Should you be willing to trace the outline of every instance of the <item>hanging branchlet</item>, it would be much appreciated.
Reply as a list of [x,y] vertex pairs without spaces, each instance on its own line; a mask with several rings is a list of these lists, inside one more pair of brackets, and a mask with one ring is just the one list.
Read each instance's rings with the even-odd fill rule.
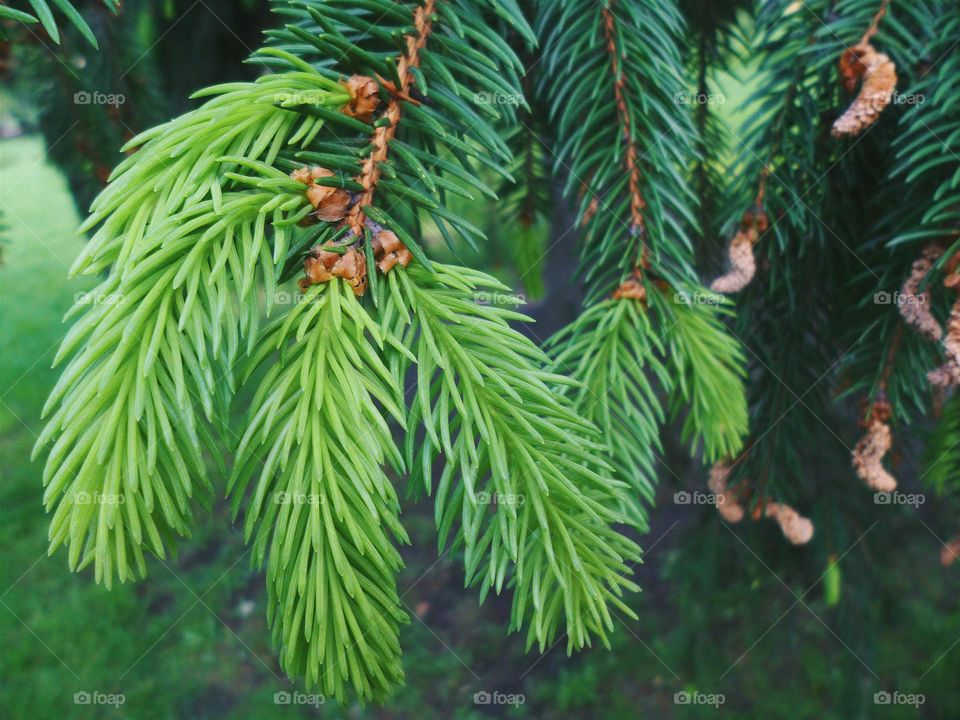
[[727,479],[732,469],[728,462],[718,461],[711,466],[708,478],[708,486],[715,497],[715,506],[725,521],[732,523],[738,523],[744,518],[745,511],[742,505],[738,502],[736,494],[728,490]]
[[[682,30],[671,12],[661,13],[644,2],[567,0],[538,3],[538,24],[545,31],[540,46],[544,48],[538,85],[546,101],[551,129],[558,139],[554,162],[567,176],[562,192],[577,204],[584,250],[582,264],[588,305],[608,297],[621,281],[638,266],[643,272],[652,267],[661,275],[692,284],[696,282],[691,255],[690,223],[695,196],[678,167],[695,154],[695,132],[690,115],[676,112],[677,99],[671,89],[683,87]],[[647,41],[652,36],[664,44],[661,49]]]
[[[394,427],[425,427],[426,441],[410,429],[405,441],[428,488],[436,488],[439,534],[464,550],[467,580],[493,592],[515,587],[512,628],[525,627],[542,649],[564,635],[571,650],[608,637],[619,615],[636,618],[620,595],[639,589],[628,577],[641,549],[616,529],[629,502],[621,483],[611,479],[603,434],[556,389],[565,379],[544,369],[548,359],[527,337],[509,327],[519,313],[476,301],[478,289],[507,290],[470,269],[432,268],[417,240],[421,214],[474,239],[484,234],[449,208],[448,193],[473,199],[470,189],[494,197],[473,163],[509,178],[510,149],[487,119],[510,120],[513,109],[468,102],[466,90],[515,93],[522,65],[503,35],[512,26],[532,45],[536,39],[513,2],[446,3],[437,15],[443,31],[430,35],[435,0],[401,8],[376,0],[352,15],[334,4],[290,1],[277,6],[291,22],[275,32],[257,60],[286,72],[201,92],[216,97],[185,118],[141,135],[131,145],[148,147],[119,169],[117,181],[101,195],[89,224],[104,224],[77,267],[93,275],[112,268],[103,291],[123,290],[120,304],[97,304],[66,339],[64,355],[83,347],[55,391],[50,410],[57,412],[37,447],[53,443],[47,474],[49,502],[63,499],[51,526],[52,545],[70,542],[71,566],[97,565],[99,577],[143,575],[146,550],[162,555],[168,543],[189,530],[191,494],[205,502],[212,489],[206,462],[223,454],[207,423],[229,424],[224,404],[266,362],[228,483],[235,517],[242,509],[257,565],[267,565],[268,609],[283,669],[345,705],[350,695],[380,701],[402,680],[398,628],[406,616],[395,590],[402,561],[393,544],[406,541],[395,492],[383,465],[402,476],[408,467],[393,440]],[[261,282],[268,303],[307,243],[315,245],[304,262],[306,298],[258,334]],[[387,274],[385,283],[372,282],[378,313],[356,300],[378,270]],[[417,403],[405,408],[405,371],[417,364]],[[94,508],[80,492],[126,496],[126,503]],[[301,235],[291,230],[308,217],[325,224]],[[230,372],[243,352],[250,358],[237,383]],[[447,460],[441,478],[429,477],[439,454]],[[620,312],[637,314],[633,303],[618,303]],[[401,103],[408,122],[397,132]],[[431,53],[418,59],[429,34]]]
[[923,336],[933,341],[939,341],[943,334],[942,327],[931,312],[931,298],[928,290],[919,291],[919,287],[944,251],[943,244],[936,242],[926,246],[919,257],[913,263],[910,274],[901,288],[899,304],[899,311],[905,321]]
[[883,458],[892,446],[892,433],[888,423],[891,416],[891,405],[884,399],[880,399],[872,404],[861,425],[867,432],[858,442],[852,452],[853,465],[857,474],[869,487],[878,492],[893,492],[897,486],[897,481],[882,465]]
[[728,252],[730,267],[725,273],[713,281],[710,287],[713,292],[728,293],[737,292],[743,289],[752,279],[755,273],[756,265],[753,249],[761,234],[765,232],[769,226],[768,218],[758,204],[757,206],[742,216],[739,229],[731,241]]
[[[801,515],[792,507],[784,503],[762,500],[754,506],[750,514],[753,520],[758,520],[763,517],[771,518],[777,522],[784,536],[791,544],[798,545],[806,544],[813,538],[814,526],[811,520]],[[708,485],[715,498],[715,506],[723,519],[731,523],[739,523],[747,513],[742,502],[744,493],[729,489],[727,481],[732,468],[726,461],[719,461],[711,467],[708,479]]]
[[832,129],[833,137],[838,138],[855,136],[878,120],[880,112],[891,102],[897,81],[895,65],[887,55],[876,51],[870,42],[877,32],[880,22],[886,13],[889,0],[882,0],[878,10],[858,43],[844,51],[839,61],[839,72],[842,85],[847,93],[853,93],[858,81],[862,80],[860,91],[851,105],[835,122]]

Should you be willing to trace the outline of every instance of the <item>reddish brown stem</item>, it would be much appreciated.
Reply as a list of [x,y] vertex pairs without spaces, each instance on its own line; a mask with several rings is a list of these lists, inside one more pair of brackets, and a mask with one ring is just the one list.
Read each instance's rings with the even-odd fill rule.
[[400,120],[402,103],[410,98],[409,93],[414,80],[411,70],[420,66],[420,52],[425,46],[432,29],[432,17],[434,13],[435,0],[426,0],[423,6],[418,6],[414,12],[414,23],[416,35],[406,35],[406,53],[400,57],[397,66],[397,73],[400,79],[400,87],[388,86],[391,96],[383,116],[388,122],[376,128],[371,141],[374,149],[366,159],[358,179],[364,190],[349,211],[346,221],[357,237],[362,236],[365,220],[365,208],[372,204],[375,191],[381,172],[380,165],[386,160],[390,141],[394,138]]
[[876,35],[881,21],[885,15],[889,4],[889,0],[881,0],[880,6],[867,29],[864,33],[859,44],[863,44],[867,43]]
[[607,50],[610,57],[611,68],[614,78],[614,86],[615,100],[626,146],[625,165],[629,175],[630,210],[631,216],[631,229],[639,238],[641,246],[640,267],[649,268],[648,249],[645,236],[646,232],[644,214],[646,204],[640,189],[640,173],[637,147],[631,129],[631,120],[625,97],[625,79],[621,72],[619,61],[619,51],[616,43],[615,26],[615,17],[611,9],[612,3],[602,9]]

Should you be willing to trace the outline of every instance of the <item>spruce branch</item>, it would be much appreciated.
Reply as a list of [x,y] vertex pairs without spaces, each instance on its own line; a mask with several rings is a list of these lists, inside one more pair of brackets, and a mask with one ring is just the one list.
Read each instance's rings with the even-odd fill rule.
[[646,230],[644,216],[646,204],[640,189],[640,172],[637,146],[633,134],[630,113],[625,96],[625,80],[621,72],[619,59],[621,54],[621,48],[617,38],[617,24],[610,5],[605,5],[601,10],[603,19],[604,35],[613,79],[614,96],[625,148],[623,163],[628,179],[630,232],[639,239],[640,250],[637,268],[649,268],[648,249],[645,238]]
[[396,590],[396,574],[403,564],[393,541],[408,542],[399,518],[399,502],[382,465],[388,463],[398,472],[403,470],[403,459],[392,439],[387,417],[403,425],[402,400],[380,355],[384,347],[380,330],[342,280],[310,287],[293,310],[266,328],[244,372],[245,379],[257,367],[279,356],[268,368],[253,399],[228,486],[235,516],[239,513],[251,478],[257,478],[245,508],[245,537],[253,542],[253,560],[258,567],[266,563],[269,613],[283,668],[292,676],[304,677],[306,684],[344,701],[349,685],[361,699],[381,701],[403,678],[397,626],[407,620]]
[[[499,120],[502,111],[480,103],[476,111],[453,97],[464,94],[458,75],[489,94],[502,94],[502,79],[492,83],[490,58],[467,52],[458,37],[480,41],[487,51],[498,47],[477,11],[459,3],[442,4],[443,13],[434,18],[434,4],[409,6],[414,26],[383,31],[396,38],[402,29],[404,53],[382,73],[377,56],[355,53],[356,62],[343,65],[352,72],[376,71],[390,96],[357,179],[362,190],[348,212],[344,225],[354,239],[350,252],[373,247],[385,233],[392,233],[419,261],[404,270],[401,262],[379,279],[374,295],[388,338],[397,338],[391,362],[399,387],[408,363],[417,362],[417,391],[410,413],[410,426],[426,425],[424,445],[414,454],[414,435],[408,432],[407,459],[430,492],[434,489],[430,465],[440,451],[447,461],[436,487],[438,523],[443,544],[453,533],[466,552],[467,581],[500,591],[507,581],[515,584],[513,627],[518,628],[530,619],[529,642],[548,643],[565,623],[572,648],[585,645],[591,632],[604,636],[613,626],[607,602],[623,607],[618,594],[635,586],[625,578],[624,559],[638,559],[638,548],[607,526],[619,519],[616,482],[608,484],[594,427],[582,419],[550,388],[562,379],[540,369],[545,360],[541,351],[506,323],[523,317],[508,310],[476,304],[472,293],[478,288],[503,292],[507,289],[481,273],[429,263],[416,241],[418,227],[382,209],[391,195],[430,214],[444,233],[445,223],[479,237],[464,221],[443,207],[443,192],[452,187],[434,168],[460,181],[464,175],[435,148],[439,140],[471,175],[473,158],[504,176],[510,150],[481,116]],[[325,268],[334,247],[322,232],[312,254]],[[323,42],[339,43],[337,25],[310,12],[311,20],[324,25]],[[396,151],[396,166],[409,186],[405,192],[384,174]],[[519,64],[512,52],[502,59],[509,78]],[[297,27],[287,26],[291,35],[306,39]],[[307,269],[325,277],[309,259]],[[429,140],[423,132],[425,121],[431,122]],[[451,114],[435,115],[434,107],[450,110]],[[459,27],[446,21],[459,15]]]
[[[595,298],[614,292],[555,343],[556,362],[509,324],[526,317],[480,295],[506,293],[508,288],[474,270],[431,262],[422,241],[424,220],[433,221],[450,246],[484,239],[481,231],[452,209],[449,195],[495,197],[487,180],[511,179],[517,167],[502,128],[528,107],[519,82],[522,64],[501,30],[535,41],[514,0],[394,2],[381,0],[291,0],[276,4],[286,23],[253,59],[282,73],[202,91],[199,109],[135,138],[84,227],[98,231],[75,265],[75,273],[109,273],[97,293],[118,293],[120,301],[88,308],[68,336],[60,355],[73,356],[48,404],[53,415],[37,447],[53,442],[47,473],[52,546],[69,543],[71,567],[95,563],[98,579],[130,579],[145,572],[144,552],[164,553],[169,542],[189,532],[191,498],[207,499],[212,489],[204,455],[219,455],[210,424],[224,426],[233,391],[262,368],[227,486],[234,514],[242,513],[255,564],[266,567],[270,618],[285,672],[334,697],[382,700],[402,679],[398,626],[407,619],[395,584],[401,561],[394,542],[407,542],[387,467],[434,495],[440,544],[463,548],[467,584],[513,593],[512,627],[542,649],[566,633],[570,652],[610,636],[615,611],[633,616],[622,595],[639,588],[628,578],[641,550],[614,526],[642,522],[662,414],[658,388],[689,409],[684,435],[710,459],[736,452],[745,428],[738,345],[722,331],[723,309],[668,304],[672,289],[695,287],[691,256],[692,197],[684,179],[692,154],[692,125],[673,118],[670,81],[680,88],[679,13],[673,2],[563,3],[551,32],[563,49],[547,56],[546,86],[561,127],[559,156],[591,184],[598,211],[586,222]],[[303,266],[302,301],[259,333],[259,287],[267,293]],[[87,507],[78,493],[98,493],[127,502]],[[597,373],[586,388],[555,370]],[[409,369],[417,383],[408,408],[402,395]],[[601,392],[608,403],[594,410],[585,403],[589,392]],[[402,452],[391,437],[394,422],[407,432]],[[584,125],[563,103],[590,108]],[[610,466],[608,440],[623,440]],[[481,99],[506,95],[517,101],[494,105]],[[577,62],[587,71],[556,80]],[[590,106],[598,87],[607,97]]]
[[305,65],[306,69],[265,76],[253,83],[235,83],[211,87],[193,95],[212,98],[197,109],[138,135],[125,145],[124,150],[140,149],[121,162],[111,175],[109,185],[92,204],[91,213],[80,229],[83,233],[100,225],[73,265],[71,274],[93,274],[137,259],[140,245],[152,225],[208,198],[219,209],[224,188],[232,181],[226,174],[239,168],[241,161],[256,161],[270,167],[286,145],[305,147],[317,136],[324,124],[324,117],[311,114],[310,110],[329,109],[334,111],[349,100],[348,90]]
[[680,291],[671,297],[661,292],[651,293],[651,307],[657,315],[661,326],[666,328],[664,342],[666,355],[670,362],[673,377],[671,400],[672,412],[675,417],[688,408],[682,429],[682,438],[695,449],[702,444],[704,463],[712,463],[718,459],[734,457],[742,448],[749,424],[745,389],[746,361],[741,342],[727,331],[720,318],[732,315],[732,310],[714,295],[715,306],[698,300],[711,295],[701,291]]
[[233,386],[229,371],[247,333],[255,334],[260,311],[253,292],[258,275],[271,288],[277,274],[266,237],[268,224],[272,224],[275,256],[282,258],[288,220],[303,204],[298,194],[269,191],[225,192],[217,209],[209,199],[153,225],[140,244],[139,262],[117,266],[96,289],[79,300],[69,315],[81,315],[65,338],[54,364],[72,355],[44,409],[52,415],[36,443],[34,455],[52,443],[44,472],[46,508],[54,511],[50,532],[50,553],[62,544],[69,545],[69,566],[76,571],[94,562],[96,579],[110,587],[115,575],[121,582],[145,575],[144,550],[165,557],[165,545],[189,533],[192,496],[207,504],[212,488],[203,455],[205,449],[220,457],[204,421],[221,420]]
[[590,301],[609,293],[637,267],[648,268],[672,284],[695,281],[689,227],[696,225],[692,207],[695,199],[686,180],[687,168],[695,156],[693,124],[689,115],[677,112],[676,95],[684,86],[678,38],[683,28],[683,18],[674,2],[595,3],[584,0],[539,3],[537,27],[543,38],[544,70],[539,79],[540,92],[548,99],[555,124],[557,169],[566,171],[565,193],[571,198],[581,185],[588,188],[579,201],[579,214],[583,227],[583,271]]
[[[620,597],[623,590],[636,590],[626,563],[639,561],[639,547],[610,526],[622,520],[623,485],[609,478],[608,468],[600,458],[605,450],[596,428],[551,388],[567,379],[542,369],[547,360],[541,351],[507,322],[526,318],[507,308],[475,303],[476,294],[508,290],[490,276],[464,268],[434,264],[433,274],[416,265],[390,273],[382,291],[383,323],[414,355],[394,354],[395,377],[401,378],[410,362],[416,363],[417,389],[409,410],[409,427],[424,426],[425,434],[418,447],[413,432],[407,434],[406,456],[415,478],[434,496],[441,546],[452,539],[464,548],[467,583],[481,585],[481,599],[493,588],[498,594],[505,585],[513,584],[512,630],[528,624],[527,643],[547,647],[562,629],[568,635],[568,650],[583,648],[594,633],[605,643],[612,626],[611,605],[632,616]],[[442,453],[445,463],[439,478],[433,479],[432,463]]]
[[375,149],[365,160],[358,182],[363,186],[363,192],[348,212],[347,222],[356,236],[363,235],[366,217],[364,209],[373,202],[374,194],[382,172],[381,165],[387,158],[389,145],[396,133],[401,114],[401,101],[409,101],[414,78],[413,73],[419,68],[421,51],[425,48],[432,29],[435,0],[427,0],[424,4],[414,9],[413,18],[415,34],[406,36],[406,50],[397,63],[396,74],[400,79],[399,86],[384,82],[391,95],[386,109],[373,135],[371,142]]
[[[873,269],[860,260],[872,238],[860,216],[849,208],[869,206],[871,191],[862,184],[881,173],[886,159],[873,146],[890,126],[884,122],[863,134],[854,151],[838,147],[829,137],[830,126],[844,104],[834,60],[850,45],[855,44],[877,8],[877,0],[852,0],[836,7],[830,2],[810,2],[801,7],[787,2],[765,3],[758,8],[752,57],[763,70],[760,84],[749,100],[749,116],[736,135],[741,157],[730,172],[736,179],[728,190],[728,225],[739,224],[738,256],[751,246],[756,277],[738,296],[736,334],[750,350],[753,358],[750,387],[751,425],[765,429],[734,469],[738,482],[757,483],[763,497],[790,498],[813,483],[802,461],[809,447],[835,440],[830,425],[832,375],[838,365],[861,351],[860,341],[872,342],[871,322],[850,323],[858,336],[840,340],[832,313],[874,299],[858,296],[853,302],[846,291],[852,277],[872,280]],[[883,28],[878,42],[899,59],[900,45],[889,42]],[[752,223],[761,212],[769,219],[765,231]],[[757,177],[764,183],[762,203],[758,202]],[[727,276],[719,289],[729,289]],[[752,207],[752,219],[743,212]],[[748,273],[734,273],[742,280]]]
[[[960,193],[955,182],[960,165],[955,153],[960,121],[953,105],[943,100],[960,90],[957,78],[960,54],[945,38],[960,29],[960,9],[951,3],[931,2],[915,3],[899,21],[910,30],[884,33],[888,23],[880,25],[879,34],[887,51],[898,60],[903,97],[909,101],[884,112],[899,114],[896,131],[889,140],[892,159],[884,168],[885,179],[877,193],[877,212],[869,234],[877,239],[878,255],[870,264],[875,273],[863,285],[863,298],[855,320],[858,327],[871,322],[875,329],[842,364],[843,373],[852,379],[850,391],[865,394],[869,400],[887,399],[896,419],[907,424],[930,407],[933,396],[926,376],[944,360],[929,339],[942,334],[955,293],[939,282],[949,274],[947,263],[960,246]],[[877,305],[876,298],[895,298],[895,303]],[[896,341],[897,347],[893,363],[887,360]],[[906,6],[892,5],[890,11],[903,12]]]
[[[687,174],[697,156],[692,118],[676,111],[683,84],[679,38],[684,26],[682,16],[673,2],[572,2],[542,3],[538,26],[548,34],[544,88],[557,119],[558,163],[569,165],[568,196],[575,182],[588,188],[579,201],[584,237],[583,266],[590,307],[582,318],[551,341],[551,352],[559,365],[586,381],[586,386],[569,390],[574,405],[614,438],[616,475],[638,491],[628,507],[634,523],[645,527],[643,501],[652,497],[653,467],[660,448],[657,432],[665,417],[653,386],[673,396],[675,413],[679,397],[693,402],[683,430],[686,439],[704,443],[707,460],[740,449],[746,429],[746,406],[743,394],[743,355],[717,318],[718,309],[702,304],[694,271],[690,230],[696,226]],[[663,292],[697,303],[672,308],[661,299]],[[666,369],[671,363],[679,379],[668,378]],[[598,300],[609,291],[613,300]]]
[[659,433],[665,418],[660,393],[670,391],[673,381],[663,360],[664,345],[652,328],[650,317],[641,303],[610,299],[588,307],[580,317],[550,339],[548,347],[554,355],[556,371],[583,381],[585,388],[567,388],[577,414],[595,423],[610,446],[617,477],[629,483],[631,492],[624,496],[624,511],[634,525],[645,531],[647,526],[645,505],[653,504],[658,456],[663,451]]
[[[290,4],[285,13],[291,20],[283,29],[267,33],[280,48],[292,47],[332,80],[349,73],[376,77],[387,102],[371,128],[348,123],[346,129],[368,132],[365,145],[343,136],[327,142],[321,154],[306,150],[298,159],[333,169],[332,161],[352,174],[356,194],[343,225],[330,224],[321,228],[314,239],[316,248],[342,239],[344,226],[350,229],[359,250],[370,244],[363,240],[369,221],[396,234],[420,264],[429,267],[431,261],[421,246],[421,215],[431,219],[451,247],[455,247],[455,233],[472,245],[486,238],[481,230],[446,206],[448,193],[473,200],[475,193],[497,198],[479,173],[483,167],[502,177],[509,177],[510,150],[492,123],[504,120],[511,124],[515,121],[514,105],[483,103],[482,97],[521,97],[518,76],[521,66],[518,56],[489,23],[493,14],[532,42],[532,34],[514,2],[462,2],[390,3],[379,0],[355,14],[352,0],[307,0]],[[275,62],[267,50],[264,62]]]

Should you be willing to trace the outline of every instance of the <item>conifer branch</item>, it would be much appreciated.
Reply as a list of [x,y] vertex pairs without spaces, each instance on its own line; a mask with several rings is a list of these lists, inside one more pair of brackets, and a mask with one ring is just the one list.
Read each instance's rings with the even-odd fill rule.
[[[636,590],[626,563],[639,561],[639,547],[610,527],[624,519],[619,510],[625,503],[622,484],[611,479],[599,455],[605,450],[596,428],[550,388],[566,379],[540,369],[546,360],[541,351],[506,322],[526,319],[512,310],[474,302],[475,292],[501,292],[507,289],[491,277],[469,269],[435,264],[433,275],[416,265],[390,273],[383,291],[384,323],[414,354],[396,354],[393,361],[395,376],[401,379],[409,362],[416,363],[417,389],[409,411],[409,427],[424,426],[425,434],[419,446],[412,431],[407,434],[406,456],[415,478],[436,495],[436,517],[442,546],[452,537],[464,548],[467,583],[481,585],[481,599],[493,588],[498,594],[505,585],[513,584],[513,630],[528,624],[527,642],[544,648],[565,630],[570,651],[584,647],[593,633],[605,641],[613,626],[609,604],[632,616],[620,597],[623,590]],[[439,478],[433,479],[432,464],[440,453],[446,462]]]
[[[641,500],[650,499],[659,442],[656,434],[665,417],[654,393],[693,402],[685,424],[685,438],[704,443],[708,458],[741,446],[746,429],[746,407],[743,395],[743,355],[715,316],[718,309],[706,304],[695,275],[689,231],[696,225],[686,173],[696,155],[691,117],[677,113],[676,97],[683,87],[678,39],[683,22],[674,3],[644,2],[629,3],[542,3],[538,25],[549,29],[547,75],[544,86],[557,117],[558,161],[569,165],[568,195],[575,181],[590,188],[579,201],[584,232],[583,268],[590,308],[582,318],[551,340],[550,350],[558,366],[569,372],[593,371],[585,387],[569,390],[574,406],[610,434],[614,448],[617,477],[631,485],[637,493],[628,506],[632,522],[645,527]],[[665,368],[672,363],[681,380],[668,379]],[[561,81],[560,71],[583,67]],[[641,40],[647,36],[662,39],[654,45]],[[598,300],[612,291],[612,301]],[[591,108],[584,119],[582,107]]]
[[[537,24],[544,36],[545,60],[539,87],[550,104],[557,140],[556,167],[567,174],[565,192],[569,198],[582,184],[589,188],[578,203],[583,230],[583,272],[590,302],[610,293],[638,266],[646,266],[675,286],[697,282],[691,259],[690,227],[696,225],[692,207],[695,199],[684,176],[694,154],[694,128],[689,114],[677,113],[676,94],[684,86],[678,40],[683,20],[674,2],[589,3],[585,0],[568,0],[556,3],[540,3]],[[661,39],[653,45],[642,41],[648,36]]]
[[228,487],[235,515],[239,513],[250,479],[258,478],[246,506],[245,537],[253,540],[254,563],[267,566],[268,611],[284,669],[292,676],[305,677],[305,683],[345,702],[349,685],[360,699],[381,701],[403,678],[398,635],[400,623],[408,621],[396,591],[396,574],[403,565],[393,541],[408,542],[399,518],[399,502],[383,464],[402,472],[403,460],[391,437],[387,416],[403,425],[402,399],[380,357],[384,344],[379,329],[342,280],[311,287],[293,310],[265,330],[244,372],[245,378],[279,351],[279,359],[270,364],[253,400]]
[[117,265],[101,285],[78,301],[71,314],[83,313],[64,340],[54,364],[73,354],[48,400],[44,413],[53,412],[35,447],[34,455],[52,442],[44,473],[45,505],[54,512],[50,533],[50,553],[62,544],[69,545],[69,567],[79,570],[93,561],[97,580],[109,588],[115,575],[121,582],[145,575],[144,549],[164,558],[166,544],[188,535],[194,495],[206,506],[212,489],[202,452],[220,457],[213,439],[194,406],[201,405],[206,421],[221,420],[234,385],[229,372],[246,336],[255,335],[260,310],[253,293],[259,275],[272,296],[276,270],[266,238],[267,224],[272,221],[274,257],[282,257],[287,225],[304,203],[298,194],[269,191],[230,191],[221,196],[219,212],[209,199],[153,225],[140,243],[138,263]]
[[[205,102],[193,112],[135,137],[83,228],[97,231],[73,268],[77,273],[106,275],[97,294],[118,293],[120,301],[86,308],[59,353],[71,358],[48,404],[52,415],[37,448],[53,444],[46,471],[52,547],[68,543],[71,568],[94,563],[98,581],[142,576],[147,552],[162,553],[189,530],[193,499],[206,500],[212,491],[205,455],[220,456],[212,424],[227,432],[227,409],[236,389],[262,368],[228,481],[228,493],[258,566],[266,566],[270,619],[284,671],[339,699],[381,700],[403,679],[398,626],[407,619],[395,582],[402,563],[394,543],[407,541],[388,468],[434,495],[440,545],[463,549],[466,583],[513,596],[511,626],[543,649],[565,634],[569,651],[610,638],[616,611],[633,616],[622,595],[638,589],[629,576],[641,549],[615,527],[624,521],[645,528],[644,503],[651,498],[664,398],[684,420],[684,438],[709,461],[737,453],[746,430],[741,351],[720,320],[729,310],[677,299],[697,285],[689,234],[695,223],[687,174],[694,157],[692,124],[671,99],[681,85],[680,14],[674,2],[544,3],[540,35],[552,42],[541,83],[556,118],[559,163],[571,165],[567,191],[586,181],[597,210],[585,221],[585,268],[592,295],[588,313],[551,344],[554,361],[509,323],[528,318],[480,295],[509,289],[476,270],[431,262],[422,223],[431,220],[451,247],[485,239],[449,198],[497,197],[487,182],[537,177],[544,146],[530,143],[518,166],[504,129],[530,108],[521,91],[522,63],[501,30],[537,42],[514,1],[291,0],[277,3],[285,23],[254,58],[279,72],[252,83],[230,83],[197,93]],[[259,333],[261,287],[269,314],[275,287],[303,267],[301,301]],[[81,493],[125,498],[122,505],[79,503]],[[527,194],[521,221],[533,224],[539,194]],[[409,375],[417,380],[408,408],[403,393]],[[394,424],[406,432],[402,452],[393,441]],[[557,371],[583,374],[587,387]],[[483,103],[483,95],[516,101]]]
[[[931,99],[960,91],[957,78],[960,55],[944,38],[960,29],[960,9],[945,2],[918,3],[906,18],[916,41],[904,42],[902,31],[891,32],[887,23],[878,26],[883,48],[899,62],[903,98],[926,100],[888,108],[890,122],[898,121],[889,140],[892,160],[885,169],[886,177],[877,193],[879,211],[869,231],[884,252],[871,263],[877,277],[863,287],[862,311],[856,319],[858,326],[872,322],[876,328],[842,364],[844,374],[852,380],[850,391],[866,395],[869,402],[880,399],[889,401],[894,420],[909,424],[918,413],[925,413],[934,399],[926,376],[945,360],[931,339],[940,339],[955,293],[941,282],[949,276],[949,261],[960,246],[960,193],[954,180],[960,164],[953,152],[946,152],[960,127],[960,119],[950,107]],[[877,305],[876,298],[890,298],[897,302]],[[939,59],[932,67],[927,62],[927,52]],[[894,362],[888,361],[896,344]]]
[[726,330],[720,318],[733,315],[730,308],[722,304],[706,304],[680,292],[671,297],[660,292],[651,293],[651,307],[658,315],[661,326],[668,328],[665,338],[665,352],[672,368],[673,388],[671,402],[674,418],[686,410],[681,437],[695,449],[702,444],[704,463],[710,463],[722,458],[734,457],[742,447],[749,423],[744,385],[747,376],[744,352],[740,341]]
[[630,484],[630,494],[624,496],[624,512],[637,527],[646,529],[646,506],[653,503],[658,457],[663,452],[659,432],[665,417],[660,393],[669,392],[674,383],[662,358],[664,346],[651,326],[651,318],[640,303],[610,299],[591,306],[573,323],[551,338],[549,348],[556,347],[554,362],[558,372],[582,380],[586,389],[570,388],[568,392],[579,415],[595,423],[610,446],[617,477]]

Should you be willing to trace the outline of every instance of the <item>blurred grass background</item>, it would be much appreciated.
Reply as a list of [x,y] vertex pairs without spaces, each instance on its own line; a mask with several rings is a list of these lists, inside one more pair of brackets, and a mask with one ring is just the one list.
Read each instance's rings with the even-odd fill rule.
[[[495,716],[526,718],[874,718],[960,718],[960,620],[957,577],[935,564],[938,544],[917,518],[894,520],[873,532],[897,534],[897,553],[877,559],[881,594],[868,600],[862,614],[839,613],[818,581],[819,573],[779,576],[782,555],[792,553],[769,527],[747,528],[743,541],[714,520],[709,509],[670,505],[666,486],[651,534],[642,542],[649,556],[639,575],[646,592],[631,600],[640,621],[621,621],[610,653],[598,648],[567,659],[563,642],[542,656],[524,652],[522,637],[504,634],[509,612],[506,600],[495,598],[479,608],[473,591],[463,591],[458,557],[436,555],[430,508],[420,503],[404,507],[412,542],[399,587],[413,619],[402,634],[408,682],[385,708],[275,704],[274,693],[296,690],[280,672],[265,621],[263,578],[251,570],[246,549],[221,499],[210,515],[199,514],[195,533],[173,560],[151,562],[148,580],[107,591],[93,583],[91,573],[70,574],[62,553],[46,557],[47,517],[42,509],[41,462],[29,461],[43,403],[57,375],[49,366],[66,327],[60,321],[76,294],[92,286],[90,280],[66,280],[66,273],[83,242],[64,178],[46,161],[42,143],[33,136],[0,140],[0,203],[9,237],[0,274],[0,467],[3,475],[0,526],[0,644],[2,648],[0,715],[5,718],[479,718]],[[873,694],[886,689],[925,694],[921,708],[873,705]],[[75,704],[75,692],[123,693],[126,702],[120,707]],[[677,691],[724,694],[721,708],[675,704]],[[507,707],[474,704],[475,692],[522,693],[525,703]],[[859,581],[843,576],[842,593]]]

